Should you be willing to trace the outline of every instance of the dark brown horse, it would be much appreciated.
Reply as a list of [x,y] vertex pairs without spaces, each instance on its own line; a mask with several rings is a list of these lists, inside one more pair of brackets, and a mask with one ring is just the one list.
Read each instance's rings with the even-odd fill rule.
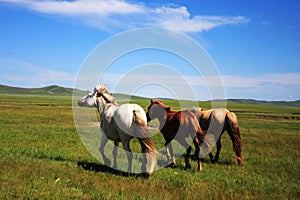
[[221,137],[222,135],[225,131],[226,130],[229,135],[233,145],[233,149],[235,153],[235,156],[239,165],[241,166],[242,164],[242,142],[241,135],[239,129],[237,116],[232,112],[226,109],[222,108],[212,109],[208,110],[204,110],[201,108],[194,108],[192,111],[195,113],[199,121],[199,123],[201,127],[204,131],[209,131],[209,132],[214,131],[209,129],[211,125],[220,126],[219,129],[221,132],[216,139],[217,150],[215,156],[213,156],[211,152],[209,155],[212,163],[218,162],[219,158],[219,155],[222,147],[221,142]]
[[201,129],[196,116],[192,111],[188,110],[184,110],[176,112],[171,110],[171,107],[165,105],[159,100],[151,100],[151,104],[148,108],[148,112],[146,113],[147,117],[147,122],[157,118],[160,124],[159,128],[165,140],[165,145],[167,158],[170,163],[174,163],[175,161],[172,148],[171,142],[174,138],[180,144],[187,149],[185,158],[185,162],[186,168],[191,168],[191,165],[189,164],[189,160],[191,149],[191,147],[186,140],[189,137],[191,137],[196,148],[195,153],[198,159],[198,170],[200,171],[202,170],[201,163],[200,154],[199,156],[200,151],[200,147],[204,140],[205,134]]

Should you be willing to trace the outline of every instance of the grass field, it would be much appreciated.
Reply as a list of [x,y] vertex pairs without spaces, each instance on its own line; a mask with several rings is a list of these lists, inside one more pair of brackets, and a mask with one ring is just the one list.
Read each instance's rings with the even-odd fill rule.
[[[299,158],[300,142],[299,138],[300,122],[300,108],[276,107],[253,105],[247,105],[228,103],[228,108],[237,113],[243,141],[243,154],[246,164],[240,168],[235,161],[230,140],[227,134],[223,136],[222,141],[223,147],[218,164],[211,164],[206,157],[201,174],[196,169],[196,162],[191,160],[192,170],[185,170],[183,159],[178,160],[175,168],[165,168],[157,171],[147,179],[136,176],[128,177],[107,168],[89,154],[82,143],[74,126],[71,97],[67,96],[0,94],[0,136],[1,140],[0,151],[0,199],[163,199],[294,199],[300,199],[300,163]],[[148,101],[142,100],[132,100],[144,107],[148,107]],[[155,144],[163,143],[161,136],[155,136]],[[166,104],[176,106],[176,102],[168,100]],[[200,103],[201,107],[209,108],[209,103]]]

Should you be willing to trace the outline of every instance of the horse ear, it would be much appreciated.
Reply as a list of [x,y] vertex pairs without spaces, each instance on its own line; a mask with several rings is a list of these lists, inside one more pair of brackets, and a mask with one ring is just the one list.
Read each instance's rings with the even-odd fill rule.
[[151,98],[150,100],[151,104],[153,104],[153,100]]

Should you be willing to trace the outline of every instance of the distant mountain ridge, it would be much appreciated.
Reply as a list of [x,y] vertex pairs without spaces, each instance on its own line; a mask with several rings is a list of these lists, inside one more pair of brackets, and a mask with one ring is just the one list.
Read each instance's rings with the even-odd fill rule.
[[[72,95],[73,91],[73,89],[72,88],[68,88],[56,85],[46,86],[48,87],[34,88],[28,88],[14,87],[0,84],[0,94],[26,94],[47,95],[63,95],[65,96]],[[266,101],[262,100],[244,99],[227,99],[226,102],[230,102],[240,104],[249,104],[258,105],[275,106],[296,107],[300,107],[300,100],[292,101]],[[113,95],[116,99],[123,100],[127,99],[136,100],[147,100],[148,98],[137,96],[133,96],[125,94],[117,93],[113,94]],[[87,93],[87,91],[83,91],[76,89],[76,91],[83,94],[83,95]],[[168,98],[159,97],[155,99],[170,100],[169,98]],[[223,100],[215,100],[218,101],[225,101]]]
[[258,105],[275,106],[281,106],[296,107],[300,107],[300,100],[292,101],[268,101],[262,100],[244,99],[227,99],[227,102],[230,102],[240,104],[251,104]]
[[15,87],[4,85],[0,85],[0,93],[11,94],[48,94],[55,95],[53,94],[62,95],[68,95],[72,94],[73,90],[74,89],[62,87],[57,85],[53,85],[45,87],[39,88],[27,88]]

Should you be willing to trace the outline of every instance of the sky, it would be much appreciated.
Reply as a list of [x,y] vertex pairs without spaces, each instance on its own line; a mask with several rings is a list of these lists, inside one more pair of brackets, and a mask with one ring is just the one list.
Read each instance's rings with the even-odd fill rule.
[[[76,83],[81,68],[94,50],[106,41],[121,33],[136,29],[153,27],[176,32],[197,42],[202,47],[212,60],[222,80],[226,98],[243,98],[263,100],[300,100],[300,1],[284,0],[264,1],[258,0],[246,1],[232,0],[226,1],[206,0],[172,1],[164,0],[160,1],[124,0],[87,0],[61,1],[49,0],[45,1],[35,0],[0,0],[0,84],[22,87],[42,87],[52,85],[59,85],[72,88]],[[175,88],[182,91],[190,92],[182,87],[184,80],[190,84],[197,99],[206,100],[213,98],[212,93],[204,80],[213,78],[194,71],[190,63],[174,54],[156,49],[144,49],[137,52],[132,52],[121,56],[111,64],[105,74],[97,80],[93,80],[96,84],[100,81],[105,82],[113,92],[128,92],[132,94],[150,97],[164,97],[189,98],[187,94],[174,94]],[[132,88],[135,79],[144,80],[152,80],[152,84],[142,84],[135,87],[133,92],[123,88]],[[159,85],[154,83],[159,80],[171,80]],[[155,71],[147,70],[134,70],[138,68],[147,69],[151,68],[151,64]],[[178,79],[169,77],[178,75]],[[94,88],[80,88],[92,90]]]

